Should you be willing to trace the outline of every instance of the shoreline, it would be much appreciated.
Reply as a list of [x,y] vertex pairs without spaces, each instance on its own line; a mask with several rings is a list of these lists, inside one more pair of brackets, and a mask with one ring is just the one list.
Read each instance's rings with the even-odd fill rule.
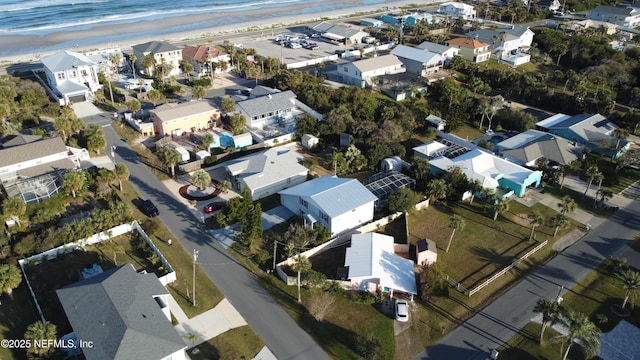
[[[191,15],[165,18],[161,21],[141,21],[134,24],[100,25],[81,31],[59,31],[42,36],[30,35],[0,35],[3,51],[11,53],[0,56],[0,64],[4,65],[14,63],[39,61],[41,57],[65,49],[81,52],[90,50],[112,48],[118,47],[125,50],[136,44],[154,40],[166,41],[176,45],[187,43],[212,42],[217,43],[216,38],[237,35],[247,32],[273,30],[278,28],[322,20],[333,20],[366,14],[381,11],[397,11],[399,7],[412,5],[419,6],[433,5],[435,0],[423,0],[419,2],[408,0],[393,0],[381,3],[369,4],[362,0],[344,0],[340,3],[346,6],[330,10],[319,9],[311,12],[305,12],[307,5],[297,4],[275,9],[267,8],[238,12]],[[127,30],[135,25],[134,34]],[[32,44],[25,49],[24,44]],[[189,29],[195,25],[196,29]],[[264,36],[271,36],[270,32]]]

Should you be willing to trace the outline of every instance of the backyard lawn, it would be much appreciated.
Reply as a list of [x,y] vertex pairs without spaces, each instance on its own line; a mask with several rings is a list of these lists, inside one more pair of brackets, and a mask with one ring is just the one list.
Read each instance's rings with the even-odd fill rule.
[[[31,324],[39,320],[39,316],[36,312],[26,283],[23,281],[19,287],[13,290],[12,294],[8,295],[3,292],[0,296],[0,320],[0,336],[4,339],[23,339],[27,328]],[[0,359],[6,360],[26,358],[26,352],[19,349],[11,350],[0,346]]]
[[264,344],[255,332],[248,326],[241,326],[227,331],[195,347],[196,353],[189,349],[189,357],[193,360],[228,359],[253,359],[259,352],[263,348]]

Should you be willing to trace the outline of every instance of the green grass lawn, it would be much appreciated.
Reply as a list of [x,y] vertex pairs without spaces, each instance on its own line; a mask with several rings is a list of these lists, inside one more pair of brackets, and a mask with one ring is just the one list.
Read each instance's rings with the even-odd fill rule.
[[[588,195],[594,196],[595,191],[593,187],[586,197],[583,197],[583,192],[579,192],[566,187],[561,188],[556,184],[549,184],[544,187],[545,192],[552,195],[558,199],[560,199],[567,195],[574,199],[578,208],[593,215],[601,217],[608,217],[612,215],[612,212],[603,208],[594,208],[594,199]],[[562,201],[558,200],[558,204]]]
[[241,327],[232,329],[209,340],[197,346],[197,354],[194,354],[191,349],[188,356],[193,360],[203,360],[218,359],[222,360],[241,359],[253,359],[263,347],[265,345],[255,332],[248,326]]
[[465,140],[470,141],[471,141],[484,135],[486,135],[485,134],[476,128],[468,125],[462,125],[454,131],[451,133]]
[[[23,281],[19,287],[13,290],[11,295],[3,293],[0,296],[1,305],[0,306],[0,336],[4,339],[23,339],[27,328],[31,324],[39,320],[39,315],[36,313],[34,305],[26,283]],[[6,360],[19,359],[25,359],[26,355],[25,351],[17,349],[13,350],[2,347],[0,347],[0,359]]]

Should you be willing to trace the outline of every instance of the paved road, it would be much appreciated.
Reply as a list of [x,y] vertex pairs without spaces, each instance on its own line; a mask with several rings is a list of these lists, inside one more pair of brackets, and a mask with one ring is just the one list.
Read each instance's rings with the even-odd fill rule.
[[161,219],[188,252],[199,250],[198,263],[231,303],[240,313],[251,327],[262,339],[275,356],[280,360],[295,359],[328,359],[328,357],[306,332],[299,327],[248,272],[242,267],[207,233],[200,223],[196,222],[184,204],[173,197],[162,183],[144,166],[136,155],[117,135],[111,127],[104,127],[104,133],[109,146],[116,145],[116,162],[126,164],[130,172],[130,181],[141,197],[151,199],[159,209]]
[[485,360],[490,349],[499,347],[532,319],[534,315],[532,309],[539,298],[554,299],[561,290],[570,288],[604,259],[622,247],[640,231],[640,201],[633,201],[589,233],[509,291],[449,334],[439,342],[417,356],[416,359],[468,359]]

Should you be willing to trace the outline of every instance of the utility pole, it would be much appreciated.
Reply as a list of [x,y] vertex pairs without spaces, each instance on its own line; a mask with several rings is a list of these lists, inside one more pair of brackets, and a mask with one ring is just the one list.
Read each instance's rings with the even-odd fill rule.
[[199,253],[198,251],[194,249],[193,252],[193,290],[192,294],[193,298],[193,306],[196,306],[196,294],[195,290],[196,286],[195,281],[195,270],[198,254]]
[[273,257],[273,271],[275,271],[276,265],[276,256],[277,242],[278,241],[274,240]]

